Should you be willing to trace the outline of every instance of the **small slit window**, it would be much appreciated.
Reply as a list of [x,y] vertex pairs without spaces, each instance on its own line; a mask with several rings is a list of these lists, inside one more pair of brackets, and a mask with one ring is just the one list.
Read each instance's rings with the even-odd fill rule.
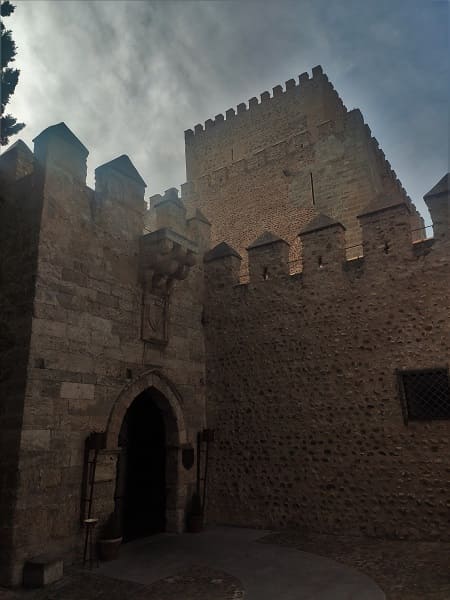
[[437,368],[433,369],[398,371],[398,376],[403,410],[405,422],[412,421],[450,420],[450,394],[449,373],[448,368]]

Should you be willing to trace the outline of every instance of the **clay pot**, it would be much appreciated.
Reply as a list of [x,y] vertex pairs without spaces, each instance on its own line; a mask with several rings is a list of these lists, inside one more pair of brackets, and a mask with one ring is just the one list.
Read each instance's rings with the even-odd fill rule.
[[98,540],[99,558],[104,561],[108,561],[117,559],[119,554],[120,546],[122,542],[123,538],[119,537],[114,539],[102,539]]

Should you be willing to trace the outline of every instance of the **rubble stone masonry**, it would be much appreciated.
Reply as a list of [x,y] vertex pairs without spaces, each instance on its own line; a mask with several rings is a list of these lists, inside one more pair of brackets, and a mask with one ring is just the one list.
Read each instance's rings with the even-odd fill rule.
[[250,248],[250,283],[239,284],[240,260],[231,248],[221,254],[213,250],[206,258],[207,282],[206,338],[208,423],[218,430],[213,450],[207,515],[214,522],[274,529],[293,527],[319,532],[403,538],[449,539],[450,420],[405,422],[397,381],[397,370],[448,367],[450,355],[450,248],[448,190],[440,200],[441,237],[412,244],[408,206],[403,203],[369,208],[360,216],[364,257],[346,261],[344,226],[322,215],[300,234],[304,256],[303,273],[289,276],[286,272],[286,252],[280,253],[280,241],[266,234],[267,244]]

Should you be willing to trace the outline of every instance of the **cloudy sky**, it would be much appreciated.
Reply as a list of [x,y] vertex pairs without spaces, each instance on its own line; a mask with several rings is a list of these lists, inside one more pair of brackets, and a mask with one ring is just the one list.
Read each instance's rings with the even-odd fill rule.
[[123,153],[128,154],[148,184],[148,196],[184,182],[184,130],[301,73],[320,63],[349,109],[359,107],[404,186],[424,215],[423,195],[449,168],[448,140],[449,60],[449,0],[214,0],[148,1],[66,0],[62,1],[14,0],[16,11],[6,22],[18,46],[17,66],[21,69],[19,83],[9,107],[14,116],[28,124],[19,136],[32,147],[32,139],[47,126],[64,121],[90,150],[88,181],[92,186],[95,167]]

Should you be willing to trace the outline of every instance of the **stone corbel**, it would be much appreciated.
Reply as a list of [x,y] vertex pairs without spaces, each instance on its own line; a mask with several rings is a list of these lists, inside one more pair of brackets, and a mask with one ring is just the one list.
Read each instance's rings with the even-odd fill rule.
[[141,237],[140,250],[140,268],[141,280],[145,285],[146,290],[151,293],[162,296],[166,295],[170,292],[175,280],[183,280],[188,276],[190,268],[196,264],[197,244],[167,228],[163,228]]
[[140,266],[140,277],[143,290],[142,323],[142,339],[157,345],[165,345],[168,340],[168,326],[169,296],[175,281],[185,279],[188,275],[191,268],[196,263],[197,245],[193,242],[167,228],[163,228],[141,237],[139,262]]

